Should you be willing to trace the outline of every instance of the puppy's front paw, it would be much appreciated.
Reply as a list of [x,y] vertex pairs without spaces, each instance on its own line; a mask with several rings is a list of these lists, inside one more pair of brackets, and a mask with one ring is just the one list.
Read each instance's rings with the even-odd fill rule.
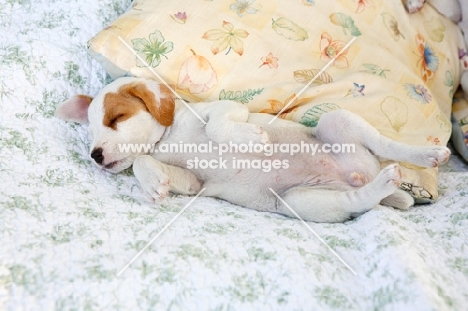
[[269,138],[268,133],[263,130],[263,128],[257,125],[248,123],[239,123],[235,125],[235,137],[237,142],[243,142],[247,143],[248,142],[266,144],[270,142]]
[[403,2],[405,6],[409,13],[414,14],[412,13],[416,13],[421,10],[424,5],[425,1],[426,0],[403,0]]
[[167,176],[163,175],[164,176],[154,176],[145,180],[146,181],[139,181],[142,188],[149,200],[153,202],[157,202],[162,200],[169,195],[169,186],[170,182]]
[[145,155],[139,157],[134,161],[133,168],[134,173],[140,184],[145,195],[153,202],[157,202],[165,198],[169,193],[169,188],[170,182],[168,176],[161,171],[155,164],[153,159],[149,156]]

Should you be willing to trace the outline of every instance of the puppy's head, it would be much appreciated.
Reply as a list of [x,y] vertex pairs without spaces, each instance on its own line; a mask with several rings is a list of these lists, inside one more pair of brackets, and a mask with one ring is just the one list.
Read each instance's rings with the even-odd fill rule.
[[112,172],[119,172],[131,166],[136,157],[149,151],[144,147],[158,143],[166,128],[172,124],[175,106],[174,98],[169,90],[165,86],[150,80],[138,78],[120,78],[103,88],[99,94],[93,99],[87,96],[79,95],[71,98],[59,105],[56,111],[56,116],[64,120],[77,122],[85,124],[89,123],[89,132],[92,138],[90,155],[98,166]]

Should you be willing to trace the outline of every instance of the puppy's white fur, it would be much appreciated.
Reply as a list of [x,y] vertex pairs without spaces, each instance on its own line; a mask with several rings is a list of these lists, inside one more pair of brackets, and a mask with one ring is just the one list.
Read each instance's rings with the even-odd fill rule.
[[[89,131],[93,139],[91,149],[98,166],[113,172],[118,172],[133,165],[134,172],[144,191],[154,200],[162,199],[170,192],[188,195],[196,194],[202,187],[206,188],[202,195],[216,197],[260,211],[268,211],[293,216],[287,207],[282,204],[269,189],[270,187],[305,220],[320,222],[341,222],[365,212],[380,203],[407,210],[414,202],[410,195],[398,189],[401,179],[399,164],[392,164],[381,170],[378,157],[409,163],[425,167],[434,167],[446,161],[450,154],[448,148],[436,146],[424,147],[406,145],[386,138],[359,116],[343,110],[325,113],[314,130],[293,122],[279,119],[269,125],[272,115],[250,113],[245,105],[230,101],[191,104],[192,109],[207,122],[205,126],[184,104],[176,105],[171,126],[162,126],[153,107],[163,108],[161,85],[153,81],[137,78],[121,78],[106,86],[90,104],[87,118],[79,118],[87,107],[76,97],[68,100],[58,107],[56,115],[63,118],[84,123],[89,122]],[[270,159],[287,160],[290,167],[267,172],[257,169],[186,169],[187,161],[196,157],[207,160],[218,160],[218,154],[209,153],[187,154],[181,153],[171,154],[163,153],[145,154],[141,152],[124,154],[119,151],[118,144],[180,144],[180,142],[200,144],[212,143],[216,144],[230,142],[251,143],[299,144],[303,142],[310,144],[355,144],[355,153],[318,153],[314,156],[302,153],[291,155],[284,153],[275,154],[271,157],[261,154],[224,154],[225,159],[266,160]],[[146,108],[136,109],[126,107],[133,113],[129,116],[122,110],[112,128],[107,125],[111,109],[124,109],[118,102],[110,103],[108,94],[121,94],[113,99],[129,100],[135,97],[134,105],[144,104]],[[135,92],[129,86],[143,90],[146,94]]]

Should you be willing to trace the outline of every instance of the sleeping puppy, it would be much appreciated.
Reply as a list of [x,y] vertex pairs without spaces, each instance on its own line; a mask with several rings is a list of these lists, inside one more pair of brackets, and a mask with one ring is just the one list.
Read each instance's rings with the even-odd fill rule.
[[[446,147],[432,146],[428,147],[412,146],[393,141],[383,136],[362,118],[343,109],[324,114],[314,130],[288,120],[278,119],[268,125],[273,115],[250,113],[245,105],[231,101],[220,101],[190,104],[190,108],[183,103],[176,103],[170,91],[164,86],[153,81],[140,78],[120,78],[103,88],[94,99],[81,95],[68,99],[57,108],[56,115],[62,119],[89,124],[89,132],[92,138],[91,156],[100,168],[116,173],[133,165],[133,171],[143,190],[154,200],[161,200],[170,192],[186,195],[193,195],[206,188],[202,195],[216,197],[259,211],[275,212],[293,217],[293,213],[285,206],[284,202],[305,220],[319,222],[341,222],[370,210],[380,203],[402,209],[408,209],[414,202],[410,195],[398,188],[401,180],[401,173],[398,164],[392,164],[381,170],[378,157],[414,164],[423,167],[434,167],[448,160],[450,152]],[[178,152],[161,152],[164,146],[181,146],[188,143],[193,147],[190,153]],[[274,152],[263,152],[275,146],[310,146],[306,151],[292,153],[290,149],[278,149]],[[346,152],[332,153],[330,146],[346,144],[353,147]],[[155,147],[152,151],[135,148],[123,150],[124,144],[143,145]],[[212,152],[194,148],[212,145]],[[311,150],[314,145],[317,151],[313,154]],[[281,200],[277,198],[271,189],[280,196]],[[240,145],[251,148],[241,150]],[[198,166],[194,162],[207,164]]]

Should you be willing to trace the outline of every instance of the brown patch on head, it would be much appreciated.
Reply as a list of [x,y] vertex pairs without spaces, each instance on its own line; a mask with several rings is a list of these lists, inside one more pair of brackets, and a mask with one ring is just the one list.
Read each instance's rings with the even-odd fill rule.
[[145,106],[142,101],[138,98],[130,94],[126,89],[128,87],[127,85],[119,89],[117,93],[109,93],[105,95],[104,100],[104,114],[103,125],[111,128],[115,131],[119,122],[123,122],[136,114],[142,110],[146,110]]
[[170,126],[173,120],[175,105],[175,101],[169,89],[163,85],[159,85],[160,91],[160,98],[143,83],[134,83],[121,86],[117,93],[107,93],[104,99],[104,116],[103,125],[116,130],[118,123],[126,120],[138,113],[140,110],[147,111],[163,126]]
[[159,113],[157,117],[153,114],[154,117],[163,125],[168,126],[172,124],[174,116],[175,104],[175,99],[170,89],[164,85],[160,85],[160,93],[161,95],[159,105]]

